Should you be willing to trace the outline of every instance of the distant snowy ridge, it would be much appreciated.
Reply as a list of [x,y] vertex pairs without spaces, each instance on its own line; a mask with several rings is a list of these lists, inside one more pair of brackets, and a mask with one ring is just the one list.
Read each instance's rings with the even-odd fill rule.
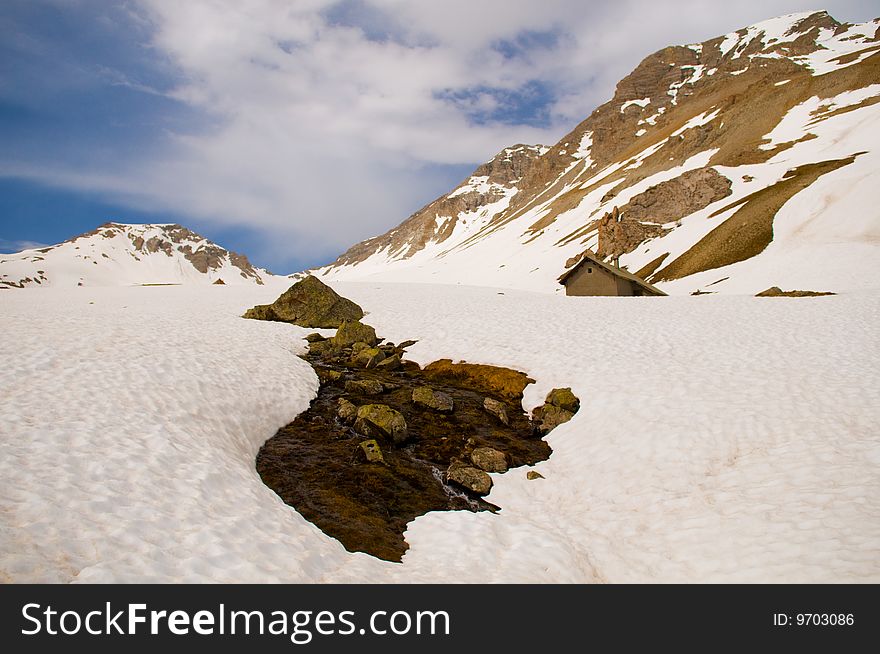
[[[880,288],[876,273],[880,260],[880,21],[843,25],[823,11],[774,18],[698,44],[667,47],[648,57],[617,85],[615,96],[552,147],[514,145],[483,165],[453,191],[431,203],[387,233],[355,245],[332,264],[316,271],[327,279],[472,284],[561,293],[557,279],[577,255],[590,248],[673,294],[702,293],[754,294],[771,286],[842,292]],[[619,221],[601,220],[617,208]]]
[[227,250],[178,224],[125,224],[108,222],[95,230],[56,245],[0,256],[0,289],[46,286],[99,286],[179,284],[262,284],[271,273],[253,266],[246,256]]

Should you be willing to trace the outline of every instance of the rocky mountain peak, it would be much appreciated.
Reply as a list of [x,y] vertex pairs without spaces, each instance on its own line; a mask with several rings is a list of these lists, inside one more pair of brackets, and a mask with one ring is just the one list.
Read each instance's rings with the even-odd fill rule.
[[[873,152],[880,154],[880,83],[880,19],[854,25],[839,22],[822,10],[777,17],[698,43],[669,46],[647,56],[617,84],[614,95],[551,147],[511,146],[480,167],[451,193],[432,202],[388,233],[356,245],[318,273],[339,279],[376,278],[472,283],[477,270],[482,284],[558,291],[557,279],[565,264],[589,249],[669,289],[707,292],[786,285],[824,285],[816,276],[820,261],[832,260],[813,251],[827,241],[842,249],[839,260],[848,260],[849,246],[861,252],[855,261],[868,261],[863,249],[880,241],[880,226],[864,214],[862,201],[875,196],[880,180]],[[768,262],[790,250],[803,253],[783,266]],[[784,268],[791,281],[774,279]]]
[[107,221],[96,229],[50,247],[7,255],[0,255],[0,288],[20,288],[31,285],[103,285],[205,283],[220,284],[250,283],[262,284],[267,271],[255,268],[246,256],[227,250],[180,224],[127,224]]

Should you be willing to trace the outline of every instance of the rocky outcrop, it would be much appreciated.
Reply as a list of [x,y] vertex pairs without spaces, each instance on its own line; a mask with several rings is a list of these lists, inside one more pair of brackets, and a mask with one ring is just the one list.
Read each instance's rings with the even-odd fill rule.
[[[381,236],[354,246],[325,270],[331,276],[358,278],[358,263],[370,260],[363,272],[387,265],[391,276],[430,275],[464,284],[475,270],[499,286],[524,287],[546,282],[548,292],[566,258],[589,247],[604,259],[624,257],[624,268],[650,275],[658,270],[665,252],[668,264],[726,218],[701,214],[704,225],[680,225],[679,221],[729,197],[738,200],[775,183],[785,171],[778,169],[779,154],[792,147],[792,166],[812,163],[828,149],[797,147],[803,139],[817,138],[830,147],[837,139],[831,120],[843,131],[856,131],[857,119],[851,125],[833,115],[852,111],[867,116],[867,106],[878,101],[870,89],[877,79],[877,20],[857,26],[841,24],[823,12],[787,16],[691,45],[667,47],[645,57],[633,71],[619,82],[612,98],[539,156],[523,156],[509,174],[494,181],[503,153],[494,159],[493,171],[478,169],[465,183]],[[699,247],[699,254],[655,279],[660,283],[709,270],[718,261],[728,266],[758,255],[771,232],[764,228],[754,239],[737,223]],[[788,142],[778,143],[767,138],[793,108],[815,100],[819,105]],[[492,242],[518,242],[522,256],[500,257]],[[840,206],[839,195],[813,189],[807,195],[829,198],[829,207]],[[759,210],[769,226],[779,209],[767,203]],[[854,91],[866,99],[853,105],[844,98]],[[418,253],[421,259],[415,268],[400,263]],[[792,219],[793,223],[807,224],[806,215]],[[844,228],[833,235],[850,239]],[[851,152],[863,149],[853,138]],[[815,128],[828,119],[829,130]]]
[[453,233],[461,213],[474,212],[487,205],[496,202],[515,189],[516,185],[532,164],[545,151],[545,147],[519,144],[505,149],[488,162],[478,167],[473,174],[452,192],[433,201],[413,214],[397,227],[382,235],[357,244],[339,257],[332,265],[341,266],[354,264],[366,259],[380,248],[386,250],[391,257],[404,251],[408,257],[421,250],[431,241],[442,243]]
[[732,194],[732,182],[711,167],[704,167],[685,172],[671,180],[659,183],[636,195],[621,208],[621,213],[626,219],[661,224],[678,220]]
[[614,259],[634,250],[647,239],[662,235],[669,231],[660,225],[643,222],[622,216],[618,208],[614,207],[612,211],[605,214],[597,223],[598,237],[597,256],[602,259]]
[[270,305],[257,305],[244,314],[244,318],[285,322],[311,328],[338,328],[346,321],[359,321],[364,315],[362,309],[352,301],[342,297],[314,276],[309,275],[292,286]]

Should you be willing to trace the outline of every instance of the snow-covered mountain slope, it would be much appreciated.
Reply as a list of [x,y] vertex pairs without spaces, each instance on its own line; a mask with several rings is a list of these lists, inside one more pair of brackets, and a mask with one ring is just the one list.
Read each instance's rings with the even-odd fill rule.
[[48,248],[26,250],[15,254],[0,255],[0,290],[33,286],[100,286],[170,284],[221,284],[263,284],[270,273],[252,266],[246,256],[229,251],[178,224],[151,224],[131,225],[109,222],[92,231]]
[[320,272],[325,278],[473,284],[562,292],[557,279],[584,249],[593,250],[673,294],[708,292],[752,294],[772,286],[834,291],[880,287],[876,273],[880,259],[880,19],[857,25],[841,24],[823,11],[775,18],[702,43],[668,47],[646,58],[632,73],[619,82],[615,95],[552,148],[517,146],[503,151],[447,196],[434,201],[388,233],[356,245]]

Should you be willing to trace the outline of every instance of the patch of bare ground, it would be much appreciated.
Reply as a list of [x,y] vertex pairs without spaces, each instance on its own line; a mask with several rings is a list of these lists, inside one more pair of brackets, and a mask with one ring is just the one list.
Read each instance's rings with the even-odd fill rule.
[[756,297],[813,297],[835,295],[833,292],[822,292],[806,290],[798,290],[784,291],[778,287],[773,286],[757,294]]
[[636,276],[642,279],[646,279],[658,269],[663,262],[669,255],[668,252],[659,256],[644,266],[635,273]]
[[745,260],[757,255],[767,247],[773,238],[773,219],[780,208],[797,193],[806,188],[823,175],[853,162],[858,154],[846,158],[804,165],[790,170],[782,180],[741,199],[715,212],[714,216],[738,205],[742,205],[732,216],[710,232],[687,251],[651,277],[650,282],[668,281]]

